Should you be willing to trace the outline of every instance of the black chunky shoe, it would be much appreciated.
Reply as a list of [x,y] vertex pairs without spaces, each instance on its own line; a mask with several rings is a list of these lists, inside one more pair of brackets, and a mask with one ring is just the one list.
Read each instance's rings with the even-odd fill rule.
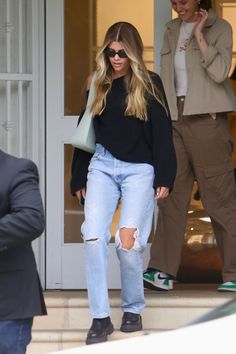
[[129,312],[125,312],[122,319],[122,323],[120,329],[120,331],[125,332],[133,332],[142,330],[142,319],[140,315]]
[[88,332],[86,340],[86,344],[88,345],[107,341],[107,335],[111,334],[112,333],[114,329],[109,316],[105,318],[99,319],[93,319],[92,325]]

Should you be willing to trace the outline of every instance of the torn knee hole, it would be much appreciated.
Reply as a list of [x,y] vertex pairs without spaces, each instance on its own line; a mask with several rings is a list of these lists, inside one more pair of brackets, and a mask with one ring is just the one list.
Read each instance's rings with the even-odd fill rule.
[[125,249],[126,250],[131,250],[132,249],[134,245],[134,240],[132,244],[131,243],[129,244],[122,244],[121,242],[121,248]]
[[123,250],[130,251],[133,249],[137,249],[138,246],[139,248],[139,243],[137,238],[138,236],[139,231],[137,228],[133,227],[122,227],[121,229],[117,231],[116,236],[116,243],[118,248],[122,248]]
[[135,228],[122,228],[120,231],[119,235],[120,243],[120,247],[127,250],[130,250],[135,247],[134,246],[137,241],[137,234],[138,230]]
[[98,240],[98,238],[94,238],[92,239],[87,239],[86,241],[87,243],[94,242]]

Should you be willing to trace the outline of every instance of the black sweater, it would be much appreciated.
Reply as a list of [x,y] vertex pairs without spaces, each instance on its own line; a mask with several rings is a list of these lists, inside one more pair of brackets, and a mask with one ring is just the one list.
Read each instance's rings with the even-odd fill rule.
[[[123,77],[113,80],[111,89],[107,96],[106,107],[100,116],[94,117],[94,125],[96,141],[102,145],[116,158],[123,161],[137,163],[147,163],[153,165],[155,173],[154,188],[163,186],[172,188],[176,172],[176,158],[172,138],[172,131],[171,120],[164,108],[158,101],[153,98],[148,98],[148,121],[146,122],[131,116],[124,116],[126,102],[125,104],[127,93]],[[86,186],[88,167],[92,154],[75,148],[72,163],[71,192],[73,196],[77,191]],[[164,91],[160,77],[156,74],[152,73],[152,77],[153,81],[163,96],[166,103]],[[83,117],[81,113],[80,119]]]

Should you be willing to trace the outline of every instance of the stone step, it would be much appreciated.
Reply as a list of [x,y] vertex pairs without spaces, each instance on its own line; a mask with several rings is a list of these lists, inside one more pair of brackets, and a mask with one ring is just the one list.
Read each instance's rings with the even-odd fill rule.
[[[26,354],[45,354],[57,350],[84,345],[84,341],[92,320],[89,311],[86,291],[45,291],[45,298],[48,312],[48,316],[36,317],[34,321],[33,329],[32,342]],[[169,292],[156,292],[145,289],[146,303],[146,307],[142,314],[144,332],[152,332],[163,331],[178,328],[188,323],[218,306],[230,300],[236,294],[232,293],[220,293],[216,291],[217,285],[213,284],[176,284],[174,290]],[[119,331],[122,314],[120,307],[120,290],[113,290],[109,292],[110,298],[111,316],[115,329],[114,335],[112,333],[111,339],[119,339],[128,336]],[[144,334],[140,332],[127,335],[130,336]]]
[[[27,351],[27,354],[44,354],[60,350],[67,349],[80,346],[85,345],[85,339],[87,334],[87,330],[41,330],[33,330],[32,341]],[[132,337],[144,335],[148,333],[158,333],[162,331],[155,330],[148,330],[137,332],[126,334],[128,333],[123,333],[116,329],[109,337],[109,341],[112,340],[117,340],[130,338]]]

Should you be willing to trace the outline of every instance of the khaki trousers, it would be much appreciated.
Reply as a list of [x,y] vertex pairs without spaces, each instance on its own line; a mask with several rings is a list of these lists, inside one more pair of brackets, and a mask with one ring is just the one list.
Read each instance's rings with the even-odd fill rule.
[[178,99],[179,119],[173,122],[173,136],[177,159],[177,173],[173,189],[167,198],[159,202],[159,212],[155,237],[151,247],[151,255],[149,267],[158,269],[175,277],[179,268],[188,212],[193,184],[196,178],[199,187],[202,203],[211,220],[213,229],[223,262],[222,276],[224,282],[236,280],[236,191],[233,168],[232,155],[233,142],[228,121],[225,114],[217,114],[217,118],[213,119],[211,115],[182,116],[184,98]]

